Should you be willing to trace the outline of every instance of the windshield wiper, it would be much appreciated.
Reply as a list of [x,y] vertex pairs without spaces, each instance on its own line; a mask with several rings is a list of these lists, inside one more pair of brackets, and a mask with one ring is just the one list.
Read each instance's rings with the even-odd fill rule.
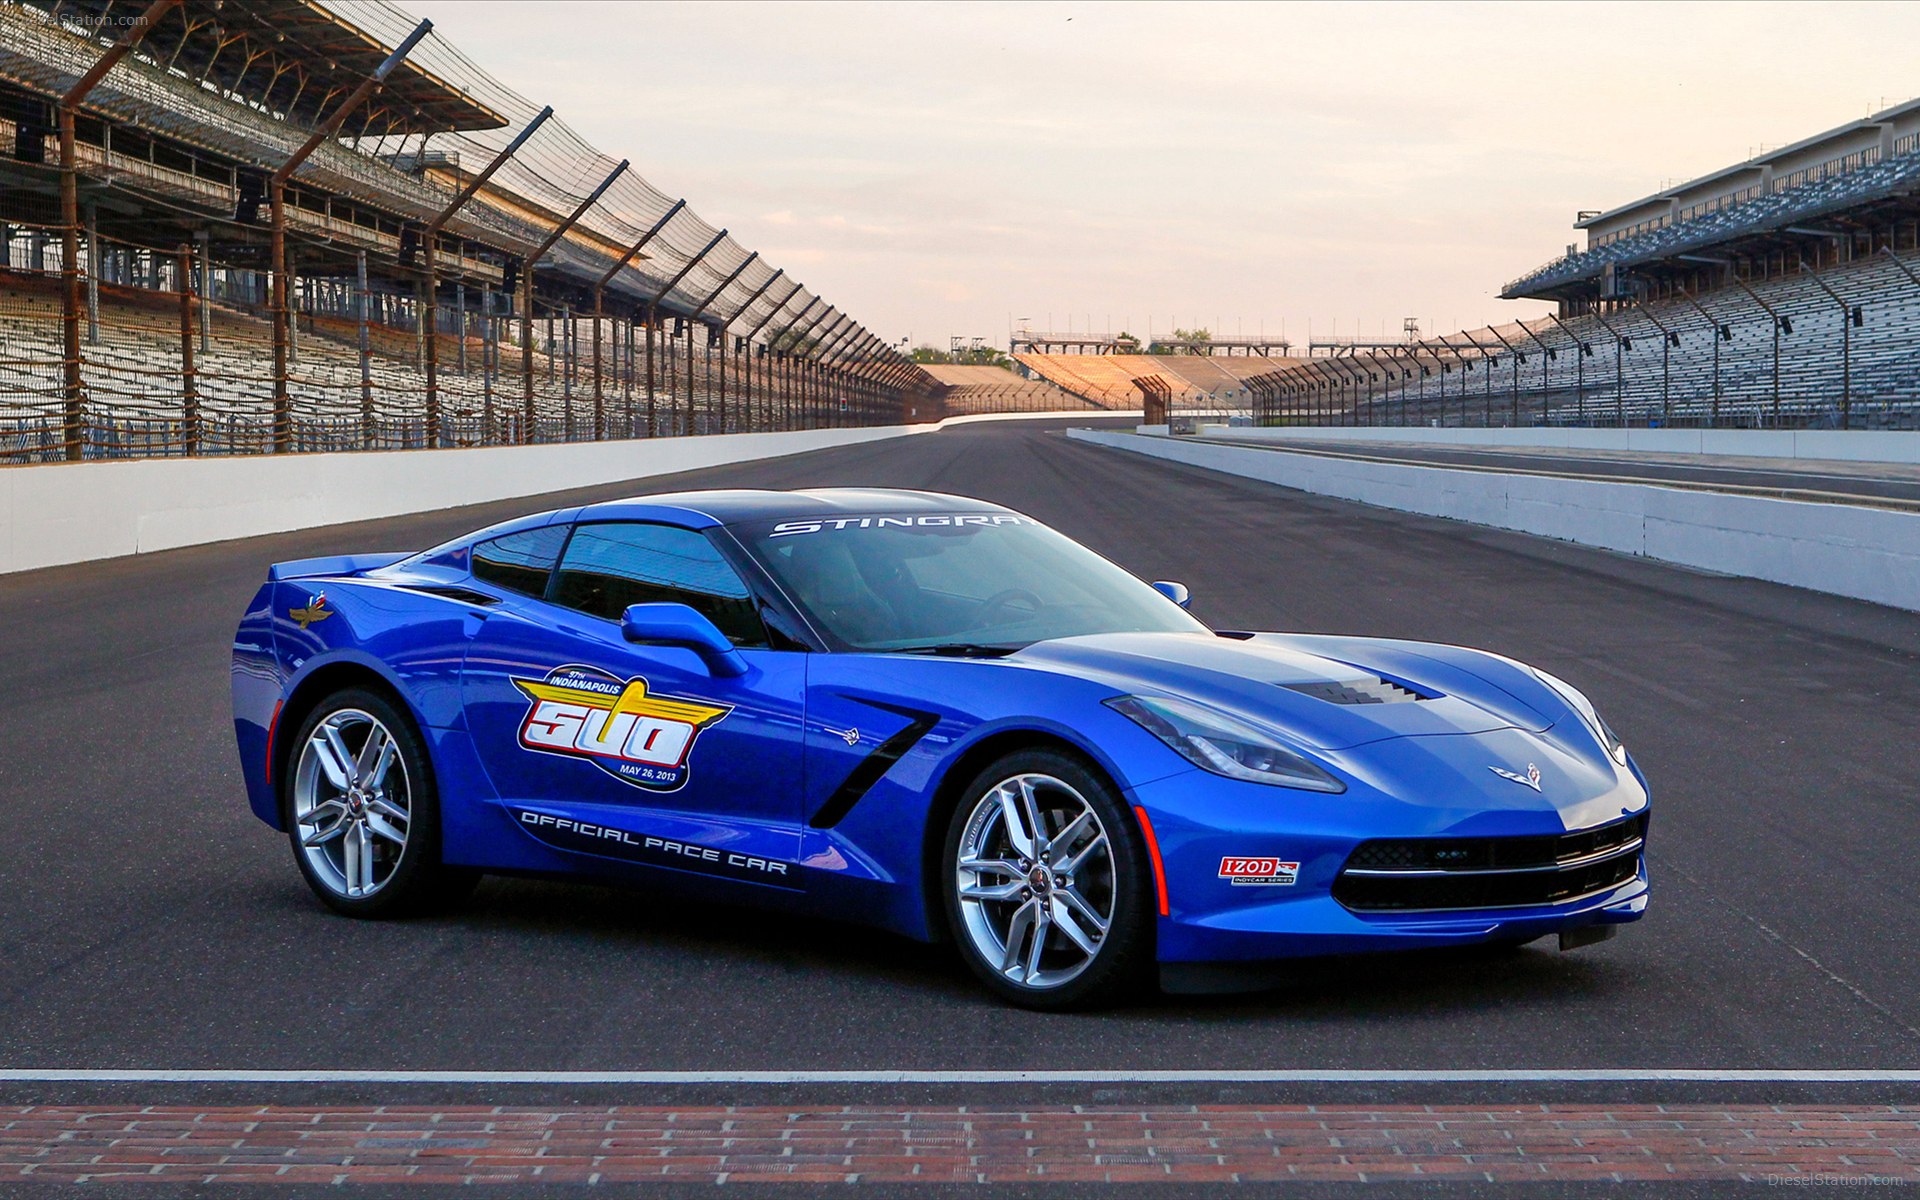
[[1013,654],[1024,647],[1017,645],[993,645],[957,642],[902,648],[894,652],[900,653],[972,658],[997,658]]

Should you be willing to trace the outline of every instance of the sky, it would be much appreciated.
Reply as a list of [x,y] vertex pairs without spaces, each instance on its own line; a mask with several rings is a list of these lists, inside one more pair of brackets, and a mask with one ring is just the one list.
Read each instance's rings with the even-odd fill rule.
[[484,68],[667,191],[888,338],[944,346],[951,334],[1005,346],[1009,327],[1141,334],[1202,326],[1221,336],[1396,336],[1408,315],[1432,334],[1541,314],[1543,305],[1497,299],[1501,284],[1564,252],[1577,209],[1605,209],[1909,99],[1920,88],[1911,48],[1920,42],[1920,5],[1816,3],[1611,4],[1325,3],[597,3],[399,0]]

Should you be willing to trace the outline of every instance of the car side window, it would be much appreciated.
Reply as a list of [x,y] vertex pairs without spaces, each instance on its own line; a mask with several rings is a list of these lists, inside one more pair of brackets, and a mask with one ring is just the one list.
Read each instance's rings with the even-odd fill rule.
[[506,535],[475,544],[472,555],[472,575],[478,580],[537,597],[544,595],[569,527],[561,523]]
[[581,523],[566,546],[550,597],[557,604],[616,622],[633,603],[683,602],[709,618],[736,646],[767,647],[768,635],[750,591],[734,569],[702,533],[673,526],[633,522]]

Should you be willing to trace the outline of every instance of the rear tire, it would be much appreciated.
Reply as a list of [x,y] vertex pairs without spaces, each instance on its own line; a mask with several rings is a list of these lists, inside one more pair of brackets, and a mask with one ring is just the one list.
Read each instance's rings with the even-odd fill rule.
[[307,717],[286,750],[280,788],[283,818],[297,867],[309,887],[326,906],[343,915],[369,919],[411,915],[443,907],[465,897],[479,880],[479,872],[446,867],[440,860],[441,830],[437,789],[426,747],[409,716],[385,693],[356,686],[328,695]]
[[966,964],[992,992],[1013,1004],[1038,1010],[1061,1011],[1110,1006],[1140,990],[1153,964],[1154,911],[1150,903],[1150,868],[1132,817],[1112,785],[1082,759],[1059,751],[1036,749],[1011,753],[992,764],[968,785],[950,821],[939,866],[949,928]]

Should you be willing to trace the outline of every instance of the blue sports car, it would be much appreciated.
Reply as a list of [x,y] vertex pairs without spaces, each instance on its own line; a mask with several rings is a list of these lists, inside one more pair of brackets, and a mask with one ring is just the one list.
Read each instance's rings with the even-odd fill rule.
[[253,812],[289,837],[296,866],[322,902],[353,917],[393,916],[457,899],[483,872],[641,881],[687,894],[764,903],[954,943],[973,972],[1000,997],[1035,1008],[1088,1007],[1155,979],[1170,991],[1256,987],[1292,956],[1559,938],[1563,949],[1601,939],[1645,910],[1648,789],[1620,740],[1581,693],[1556,677],[1483,650],[1357,637],[1214,631],[1189,614],[1182,585],[1144,582],[1032,518],[979,500],[902,490],[699,491],[601,503],[512,520],[420,553],[330,557],[274,565],[237,628],[232,677],[237,740]]

